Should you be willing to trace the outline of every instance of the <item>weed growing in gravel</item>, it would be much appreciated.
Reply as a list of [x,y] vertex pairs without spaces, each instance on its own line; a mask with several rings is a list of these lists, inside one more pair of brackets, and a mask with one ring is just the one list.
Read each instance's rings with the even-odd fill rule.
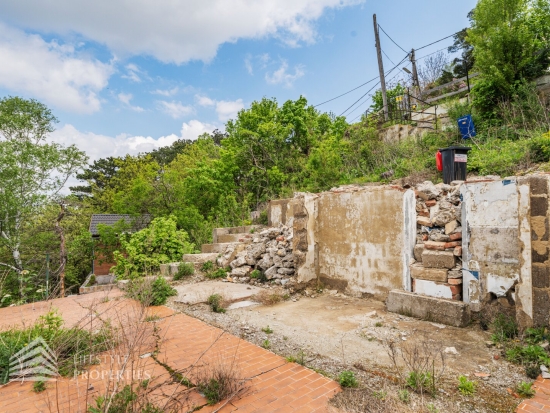
[[383,323],[381,322],[376,322],[375,325],[375,327],[382,327],[383,325]]
[[271,344],[269,340],[267,339],[263,341],[261,345],[264,349],[269,349],[271,348]]
[[374,391],[373,394],[374,397],[383,401],[384,400],[385,400],[387,396],[387,392],[385,391]]
[[496,343],[500,343],[508,340],[517,336],[518,332],[518,328],[516,323],[514,319],[506,314],[498,313],[494,319],[491,324],[491,326],[493,333],[491,336],[492,341]]
[[342,387],[356,387],[358,386],[358,382],[353,371],[344,371],[342,372],[341,372],[338,378],[338,381]]
[[227,273],[225,269],[219,268],[216,270],[206,274],[206,277],[212,279],[226,278],[227,277]]
[[263,332],[267,334],[272,334],[273,332],[274,331],[270,328],[269,324],[267,327],[263,328],[262,329]]
[[430,403],[426,406],[429,413],[439,413],[439,409],[436,408],[433,404],[434,403]]
[[526,382],[520,382],[516,387],[516,392],[521,396],[526,398],[530,398],[534,396],[535,392],[532,388],[532,383]]
[[461,375],[459,378],[458,390],[459,390],[461,394],[466,395],[472,395],[475,393],[476,389],[477,383],[474,381],[469,380],[466,376]]
[[205,261],[201,266],[201,271],[205,273],[209,273],[210,272],[214,269],[214,265],[212,261]]
[[399,389],[398,396],[400,401],[406,404],[408,404],[410,401],[410,394],[408,390],[404,389],[400,390]]
[[262,290],[261,292],[255,295],[255,301],[262,303],[264,305],[269,306],[274,305],[282,301],[283,297],[279,294],[267,291],[268,290]]
[[223,306],[223,297],[219,294],[213,294],[208,297],[208,298],[207,302],[210,306],[213,312],[218,313],[225,313],[226,311],[224,307]]

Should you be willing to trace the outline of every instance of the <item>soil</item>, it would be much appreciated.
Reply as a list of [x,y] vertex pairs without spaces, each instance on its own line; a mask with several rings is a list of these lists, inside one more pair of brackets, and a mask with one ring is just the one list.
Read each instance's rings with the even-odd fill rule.
[[[386,312],[384,303],[370,299],[351,298],[334,291],[320,291],[306,290],[299,294],[292,295],[287,300],[271,306],[259,304],[230,310],[223,314],[213,313],[207,304],[187,305],[171,301],[168,305],[177,310],[200,319],[308,367],[335,380],[344,369],[353,371],[363,387],[377,395],[383,394],[379,402],[391,399],[393,404],[403,386],[403,381],[398,377],[406,375],[402,368],[396,370],[388,351],[388,342],[393,341],[400,347],[428,341],[445,352],[445,369],[439,381],[436,396],[420,395],[410,391],[410,401],[401,411],[478,412],[514,412],[520,400],[510,395],[508,389],[513,388],[521,381],[530,381],[521,367],[508,363],[502,358],[502,350],[488,344],[491,335],[475,324],[465,328],[456,328]],[[477,382],[477,392],[471,396],[464,396],[457,389],[459,375],[463,375]],[[288,291],[279,287],[263,285],[271,293],[288,296]]]

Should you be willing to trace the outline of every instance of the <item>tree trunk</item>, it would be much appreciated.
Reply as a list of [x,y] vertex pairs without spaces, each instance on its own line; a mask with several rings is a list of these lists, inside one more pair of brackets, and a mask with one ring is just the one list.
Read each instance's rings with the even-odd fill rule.
[[66,208],[64,204],[60,204],[61,209],[56,220],[55,227],[55,231],[58,235],[60,239],[60,266],[58,271],[59,275],[60,285],[60,296],[63,297],[65,296],[65,269],[67,261],[66,241],[65,240],[64,230],[60,224],[66,213]]

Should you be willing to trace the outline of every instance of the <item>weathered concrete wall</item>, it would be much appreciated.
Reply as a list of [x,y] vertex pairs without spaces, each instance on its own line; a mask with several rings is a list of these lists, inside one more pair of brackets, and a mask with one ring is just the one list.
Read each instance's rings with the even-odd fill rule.
[[479,311],[483,302],[504,297],[509,300],[514,300],[515,284],[520,280],[520,266],[519,221],[518,207],[519,203],[518,184],[514,179],[499,181],[467,183],[461,187],[463,214],[463,262],[463,293],[464,301],[470,303],[471,308],[475,311]]
[[276,227],[280,225],[285,225],[289,226],[289,227],[293,225],[293,205],[294,199],[283,199],[279,200],[274,200],[269,202],[268,207],[268,225],[271,227]]
[[316,279],[328,286],[356,294],[367,293],[384,300],[390,290],[397,288],[411,290],[409,267],[412,257],[416,234],[415,207],[414,191],[401,191],[385,186],[380,187],[367,187],[357,191],[344,192],[327,192],[316,195],[310,194],[302,194],[297,198],[299,202],[294,209],[294,249],[304,254],[298,259],[298,281],[307,281]]

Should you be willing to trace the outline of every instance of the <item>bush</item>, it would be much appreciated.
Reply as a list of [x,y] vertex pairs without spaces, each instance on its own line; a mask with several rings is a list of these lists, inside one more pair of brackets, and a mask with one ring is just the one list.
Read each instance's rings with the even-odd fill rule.
[[146,306],[157,306],[164,305],[169,297],[177,295],[177,291],[171,287],[164,277],[157,277],[152,281],[149,279],[139,279],[133,280],[129,283],[127,291],[128,297],[139,301]]
[[223,297],[219,294],[214,294],[208,297],[207,303],[211,306],[212,311],[216,313],[225,313],[226,311],[224,307],[223,309]]
[[174,279],[175,281],[180,280],[188,276],[193,275],[195,271],[194,266],[192,263],[180,263],[178,267],[178,272],[174,275]]
[[511,362],[518,364],[539,364],[550,365],[550,358],[547,353],[545,349],[540,346],[536,345],[532,345],[522,346],[518,345],[513,347],[506,352],[506,359]]
[[517,336],[518,332],[518,328],[514,318],[505,314],[499,313],[494,319],[491,324],[491,326],[494,332],[491,337],[493,341],[497,343],[509,340]]
[[342,387],[352,388],[353,387],[357,387],[358,383],[356,378],[354,372],[350,371],[342,371],[338,377],[338,381]]

